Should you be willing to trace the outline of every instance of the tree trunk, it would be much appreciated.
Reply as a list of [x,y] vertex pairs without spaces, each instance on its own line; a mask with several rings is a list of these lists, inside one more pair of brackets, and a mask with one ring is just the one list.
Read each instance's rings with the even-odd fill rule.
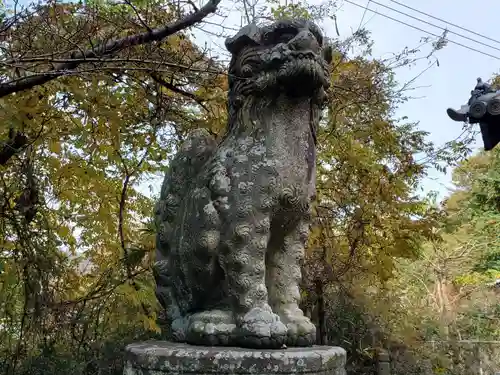
[[316,281],[317,308],[317,345],[326,345],[328,340],[327,340],[326,317],[325,301],[323,284],[319,281]]

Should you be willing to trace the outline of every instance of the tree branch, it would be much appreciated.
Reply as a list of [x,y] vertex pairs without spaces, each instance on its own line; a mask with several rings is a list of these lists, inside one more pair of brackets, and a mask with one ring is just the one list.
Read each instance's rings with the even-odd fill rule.
[[[181,19],[169,25],[149,31],[143,33],[131,35],[123,38],[117,39],[88,50],[84,51],[77,50],[71,53],[70,60],[55,67],[54,71],[63,71],[72,70],[76,68],[88,58],[96,58],[114,54],[125,49],[135,46],[146,44],[163,39],[202,21],[208,15],[215,12],[221,0],[209,0],[206,4],[196,12],[192,13]],[[0,98],[16,92],[23,91],[46,83],[62,75],[64,73],[47,71],[43,75],[29,76],[15,82],[9,82],[0,84]]]
[[13,156],[20,150],[28,143],[28,139],[23,133],[15,131],[12,128],[9,135],[9,140],[3,144],[0,148],[0,165],[5,165],[9,159]]
[[209,112],[209,110],[203,102],[201,98],[200,98],[196,95],[187,91],[183,90],[176,86],[166,81],[157,74],[154,71],[151,75],[151,78],[158,84],[174,92],[184,96],[191,99],[201,106],[205,111]]

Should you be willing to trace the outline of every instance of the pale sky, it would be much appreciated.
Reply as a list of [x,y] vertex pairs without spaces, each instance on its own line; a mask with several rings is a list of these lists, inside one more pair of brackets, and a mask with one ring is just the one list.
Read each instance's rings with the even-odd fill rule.
[[[451,121],[446,114],[446,107],[458,108],[468,100],[470,92],[476,82],[477,76],[487,80],[500,69],[500,44],[474,35],[448,25],[449,30],[493,46],[499,50],[492,49],[448,33],[448,39],[479,49],[492,55],[498,56],[498,59],[481,54],[449,42],[447,46],[435,55],[439,61],[439,67],[435,65],[424,73],[414,84],[420,88],[412,92],[412,96],[419,97],[406,103],[399,108],[397,116],[407,116],[410,121],[419,121],[421,129],[430,132],[429,138],[437,145],[441,145],[460,136],[462,129],[461,123]],[[445,0],[434,1],[428,0],[397,0],[401,3],[493,39],[500,41],[500,30],[498,26],[498,14],[500,14],[500,2],[496,1],[478,0],[474,3]],[[401,52],[405,46],[413,48],[420,44],[421,38],[429,35],[368,11],[363,18],[374,42],[373,52],[375,57],[388,57],[393,53]],[[364,10],[346,2],[339,0],[338,5],[340,9],[337,13],[337,23],[341,38],[345,38],[357,29],[363,16]],[[386,15],[400,20],[441,36],[443,30],[404,16],[381,6],[370,2],[369,8]],[[437,190],[441,199],[447,192],[451,178],[450,173],[444,175],[435,171],[425,180],[424,191]],[[239,28],[241,21],[240,11],[235,10],[232,1],[222,0],[221,6],[225,9],[233,9],[229,17],[225,19],[215,16],[210,17],[211,22],[234,28]],[[413,78],[428,66],[429,61],[424,59],[415,66],[397,70],[396,79],[403,83]],[[447,27],[444,23],[414,12],[388,0],[377,0],[377,2],[425,20],[440,27]],[[206,43],[213,48],[219,47],[220,54],[224,40],[196,30],[195,34],[199,43]],[[333,21],[322,25],[327,36],[336,37]],[[368,0],[349,0],[365,7]],[[220,27],[208,25],[205,29],[220,31]],[[476,148],[483,146],[479,135],[475,143]],[[323,1],[314,0],[309,3],[318,4]]]
[[[500,66],[500,44],[449,26],[449,30],[493,46],[499,50],[492,49],[452,34],[448,34],[448,39],[486,52],[499,58],[489,57],[449,42],[447,46],[436,54],[440,66],[429,69],[417,82],[416,86],[423,86],[414,96],[423,98],[409,101],[400,107],[399,114],[408,116],[410,120],[420,122],[421,129],[430,132],[430,139],[436,144],[442,144],[459,136],[462,132],[461,123],[451,121],[446,114],[446,107],[457,108],[467,100],[478,76],[486,80],[499,71]],[[400,0],[399,2],[429,14],[496,40],[500,40],[500,30],[498,26],[497,16],[500,11],[500,2],[483,0],[475,2],[444,0],[435,1],[427,0]],[[367,25],[375,42],[374,51],[375,56],[382,56],[386,53],[399,51],[407,45],[411,47],[417,45],[424,33],[367,11],[365,18],[371,19]],[[338,15],[340,25],[345,33],[352,25],[357,26],[364,10],[346,2]],[[436,34],[441,34],[442,30],[401,15],[378,5],[371,4],[369,8]],[[449,186],[450,174],[446,176],[436,172],[432,177],[437,179],[427,179],[425,189],[440,190],[440,195],[446,194],[446,186]],[[376,0],[378,2],[425,20],[443,28],[448,25],[404,8],[387,0]],[[426,67],[427,61],[410,70],[401,70],[397,72],[397,79],[403,82],[414,77],[415,73]],[[479,135],[476,139],[476,147],[482,147],[482,141]],[[359,4],[366,5],[367,1],[353,0]]]

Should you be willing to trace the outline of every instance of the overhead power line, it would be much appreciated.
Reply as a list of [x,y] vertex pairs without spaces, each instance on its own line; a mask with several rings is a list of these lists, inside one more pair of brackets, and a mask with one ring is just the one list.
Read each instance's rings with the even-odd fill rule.
[[[376,11],[371,9],[367,8],[367,10],[373,13],[381,16],[419,31],[438,38],[442,38],[442,36],[431,32],[397,19]],[[444,38],[446,41],[459,46],[495,59],[500,60],[500,57],[493,55],[488,53],[466,45],[452,40],[447,38]],[[343,0],[346,2],[360,8],[365,9],[365,7],[349,0]]]
[[374,0],[371,0],[372,3],[376,4],[385,8],[393,11],[400,14],[416,20],[423,23],[440,29],[449,32],[449,33],[482,45],[495,50],[500,51],[500,48],[493,46],[490,45],[459,33],[453,31],[441,26],[434,24],[430,22],[417,17],[413,16],[409,14],[398,10],[386,5],[378,2]]
[[438,17],[436,17],[424,12],[397,1],[395,0],[388,0],[390,1],[401,6],[421,14],[449,25],[470,33],[483,38],[494,42],[500,45],[500,41],[497,40],[471,30],[456,24],[450,22]]

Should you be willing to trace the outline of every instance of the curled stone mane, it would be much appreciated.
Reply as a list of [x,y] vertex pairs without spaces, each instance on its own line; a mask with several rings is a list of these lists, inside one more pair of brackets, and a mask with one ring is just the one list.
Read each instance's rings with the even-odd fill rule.
[[203,129],[194,130],[181,147],[165,176],[155,213],[158,230],[154,271],[157,286],[156,293],[161,306],[160,322],[166,337],[172,340],[194,344],[241,346],[259,348],[278,348],[282,346],[309,346],[315,342],[315,327],[299,308],[301,271],[300,267],[309,233],[310,205],[315,195],[316,127],[329,84],[329,64],[331,60],[331,49],[323,45],[323,36],[315,24],[304,20],[285,20],[266,26],[248,25],[226,41],[226,47],[231,53],[228,105],[229,114],[228,129],[224,138],[219,144]]

